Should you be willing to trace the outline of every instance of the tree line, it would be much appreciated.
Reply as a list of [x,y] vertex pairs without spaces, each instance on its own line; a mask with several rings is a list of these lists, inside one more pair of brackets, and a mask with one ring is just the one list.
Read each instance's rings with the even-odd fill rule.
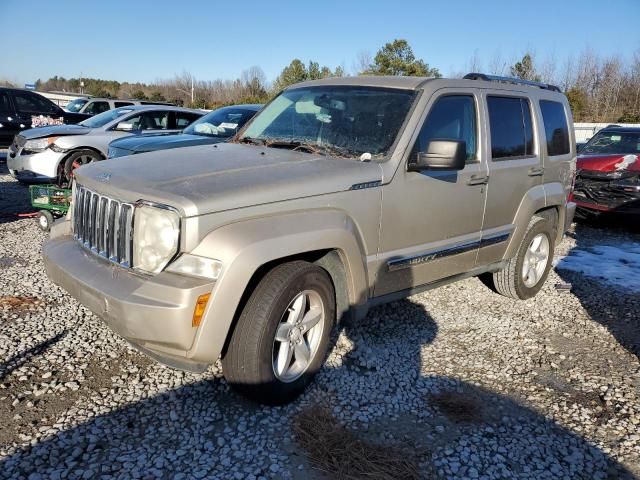
[[[305,62],[298,58],[293,59],[272,82],[268,81],[264,72],[258,65],[245,69],[237,79],[198,80],[188,71],[168,79],[162,79],[149,83],[135,83],[87,78],[66,78],[57,76],[36,82],[36,89],[43,91],[60,91],[79,92],[84,81],[84,92],[93,96],[144,99],[169,102],[190,107],[211,109],[226,105],[242,103],[264,103],[288,86],[302,81],[350,75],[383,75],[441,77],[439,69],[416,57],[409,43],[403,39],[397,39],[384,45],[372,56],[367,52],[360,52],[348,73],[344,64],[332,68],[312,60]],[[525,52],[521,58],[506,60],[498,53],[484,63],[477,50],[467,64],[465,72],[455,73],[449,76],[460,77],[471,71],[510,76],[558,85],[567,96],[576,122],[640,122],[640,49],[629,60],[616,55],[602,57],[588,48],[579,55],[559,61],[552,55],[540,61],[533,52]]]

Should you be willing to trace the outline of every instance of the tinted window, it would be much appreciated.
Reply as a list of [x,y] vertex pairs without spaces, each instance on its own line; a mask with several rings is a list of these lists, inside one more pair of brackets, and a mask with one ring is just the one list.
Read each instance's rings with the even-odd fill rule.
[[0,112],[11,112],[11,110],[9,106],[9,101],[8,94],[5,92],[0,92]]
[[114,102],[115,108],[117,108],[125,106],[128,106],[135,105],[131,102],[116,102],[118,101]]
[[202,116],[194,113],[182,112],[176,112],[176,124],[175,128],[182,129],[188,126],[193,122]]
[[477,132],[476,125],[476,112],[474,98],[469,95],[452,95],[439,98],[432,107],[423,125],[411,155],[413,160],[418,152],[425,152],[430,141],[434,139],[465,141],[468,161],[474,161],[476,157]]
[[524,99],[517,98],[488,96],[487,100],[491,133],[491,143],[492,159],[506,159],[534,155],[534,149],[533,132],[529,102]]
[[18,112],[35,113],[41,114],[50,113],[57,113],[57,106],[44,97],[32,93],[19,91],[14,93],[14,98]]
[[90,102],[86,107],[83,113],[91,114],[95,115],[96,114],[102,113],[110,109],[109,103],[105,101],[97,101],[95,102]]
[[547,147],[547,152],[549,156],[566,154],[570,152],[569,135],[567,121],[564,108],[561,103],[552,101],[541,100],[540,104],[544,125]]

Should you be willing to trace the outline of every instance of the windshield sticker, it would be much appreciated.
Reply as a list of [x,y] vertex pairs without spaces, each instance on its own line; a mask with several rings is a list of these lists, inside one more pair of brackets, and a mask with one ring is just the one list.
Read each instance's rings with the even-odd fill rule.
[[52,118],[48,116],[38,115],[40,116],[31,116],[31,124],[33,128],[38,127],[56,125],[63,125],[63,117],[57,118]]
[[219,124],[218,128],[231,129],[235,129],[239,126],[238,125],[237,123],[230,123],[224,122]]
[[616,142],[620,141],[622,137],[618,135],[613,135],[610,137],[611,141]]

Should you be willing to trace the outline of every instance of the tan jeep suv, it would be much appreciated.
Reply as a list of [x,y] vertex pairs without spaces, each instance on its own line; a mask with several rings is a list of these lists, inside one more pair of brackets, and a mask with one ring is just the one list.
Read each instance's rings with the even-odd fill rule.
[[284,403],[298,396],[323,364],[334,325],[348,316],[363,318],[370,307],[471,276],[481,276],[496,292],[521,301],[536,295],[547,277],[554,249],[572,219],[576,205],[568,201],[575,165],[576,150],[570,108],[564,95],[554,86],[474,73],[462,79],[379,77],[332,78],[293,85],[274,99],[229,143],[139,154],[132,162],[100,162],[77,169],[71,214],[55,225],[43,251],[48,275],[141,351],[172,367],[200,372],[221,357],[225,377],[231,385],[255,400],[271,404]]

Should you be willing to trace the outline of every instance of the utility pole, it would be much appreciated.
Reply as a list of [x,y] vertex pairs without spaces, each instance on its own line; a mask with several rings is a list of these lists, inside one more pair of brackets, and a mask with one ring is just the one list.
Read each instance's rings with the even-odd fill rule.
[[193,106],[194,100],[194,78],[192,75],[191,80],[191,103]]

